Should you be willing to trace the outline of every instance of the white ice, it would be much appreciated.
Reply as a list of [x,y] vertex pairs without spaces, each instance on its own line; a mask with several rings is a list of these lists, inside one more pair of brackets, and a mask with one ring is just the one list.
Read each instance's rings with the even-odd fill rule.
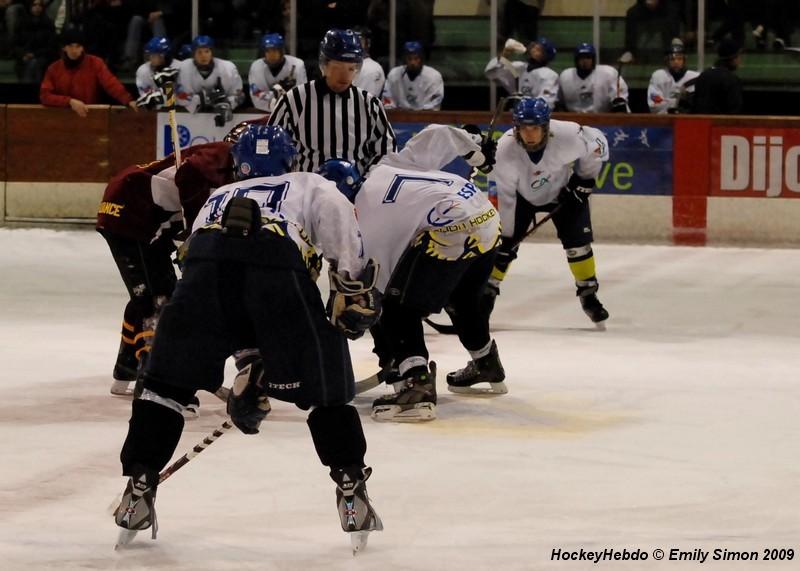
[[[130,402],[107,394],[126,294],[104,241],[92,231],[0,230],[0,569],[257,569],[261,570],[336,569],[656,569],[690,565],[653,561],[655,548],[756,550],[761,558],[766,547],[791,547],[797,552],[793,562],[705,563],[716,569],[797,568],[800,548],[800,404],[798,332],[800,328],[800,250],[780,250],[595,244],[602,298],[612,317],[605,332],[595,331],[579,307],[562,250],[553,242],[525,244],[504,285],[492,321],[510,393],[493,399],[456,396],[445,391],[444,373],[465,364],[467,356],[454,337],[427,335],[431,357],[439,363],[439,419],[424,425],[377,424],[369,418],[370,403],[383,388],[356,398],[369,444],[367,461],[375,470],[368,487],[386,527],[355,560],[335,512],[333,483],[316,457],[301,410],[277,401],[258,437],[231,431],[165,483],[158,491],[159,538],[154,542],[143,532],[126,551],[113,551],[117,529],[105,508],[124,487],[117,455],[127,430]],[[608,548],[649,551],[648,562],[551,562],[551,551]],[[200,418],[188,423],[176,455],[182,454],[225,420],[222,403],[204,392]],[[351,345],[357,377],[375,371],[369,338]]]

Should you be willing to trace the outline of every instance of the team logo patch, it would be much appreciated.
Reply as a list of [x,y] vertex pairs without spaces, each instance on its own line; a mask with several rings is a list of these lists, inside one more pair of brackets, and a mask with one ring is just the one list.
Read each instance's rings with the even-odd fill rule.
[[269,154],[269,139],[257,139],[256,144],[255,153],[260,155],[264,155]]
[[247,175],[251,172],[251,167],[249,163],[245,162],[241,163],[240,168],[242,174]]

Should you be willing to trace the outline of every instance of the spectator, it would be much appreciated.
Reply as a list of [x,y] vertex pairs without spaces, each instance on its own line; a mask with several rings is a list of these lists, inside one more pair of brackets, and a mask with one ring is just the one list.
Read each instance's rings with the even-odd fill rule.
[[767,30],[772,29],[774,33],[773,49],[777,51],[783,50],[792,33],[792,27],[791,0],[765,0],[763,7],[753,18],[754,27],[752,34],[756,42],[756,46],[760,49],[765,49],[767,41]]
[[609,65],[596,65],[596,51],[593,45],[586,43],[580,43],[575,50],[574,57],[575,67],[566,69],[559,75],[559,99],[569,112],[590,113],[623,112],[629,112],[628,103],[628,86],[617,70]]
[[385,83],[385,73],[382,66],[376,61],[370,57],[371,35],[370,29],[362,26],[353,30],[360,34],[364,57],[361,68],[353,83],[353,85],[368,92],[377,97],[381,97]]
[[307,79],[305,66],[302,60],[293,56],[285,54],[285,41],[283,35],[276,33],[263,35],[260,45],[260,58],[252,62],[248,77],[252,102],[255,107],[264,111],[271,112],[281,95],[299,83],[305,83]]
[[669,113],[689,112],[691,108],[690,98],[693,96],[695,79],[700,75],[697,71],[687,70],[686,63],[686,54],[682,43],[674,43],[665,57],[666,67],[657,70],[652,74],[648,89],[648,105],[652,113],[664,114]]
[[618,60],[623,63],[631,63],[636,59],[637,47],[642,30],[646,26],[653,27],[660,36],[663,51],[667,51],[673,39],[677,38],[680,32],[680,2],[669,0],[639,0],[627,11],[625,23],[625,51]]
[[208,36],[199,35],[192,42],[193,55],[191,59],[182,62],[179,69],[177,92],[177,104],[184,107],[192,113],[200,111],[212,111],[216,113],[219,127],[232,119],[232,111],[240,106],[244,99],[242,79],[234,63],[230,61],[214,57],[214,40]]
[[137,102],[138,107],[158,108],[162,107],[166,101],[166,95],[155,80],[154,75],[167,69],[173,74],[169,77],[177,77],[177,68],[181,62],[172,58],[172,45],[166,37],[155,36],[149,40],[145,46],[145,54],[148,61],[140,65],[136,72],[136,84],[139,95]]
[[13,46],[15,42],[17,29],[21,18],[25,16],[25,5],[24,0],[0,0],[0,9],[2,9],[2,23],[4,23],[7,46]]
[[133,71],[138,65],[141,43],[146,21],[140,10],[138,3],[131,0],[98,0],[82,17],[87,39],[90,43],[87,47],[89,51],[105,59],[111,69],[115,70]]
[[[434,0],[406,0],[397,3],[397,37],[399,42],[403,38],[413,38],[421,43],[425,52],[426,59],[430,57],[430,51],[435,42]],[[400,52],[403,46],[398,43],[397,47]]]
[[383,97],[386,108],[395,108],[411,110],[439,110],[443,99],[444,91],[442,76],[437,70],[423,63],[423,48],[421,43],[417,41],[409,41],[404,44],[403,53],[405,61],[405,65],[398,66],[389,71],[384,88]]
[[24,83],[41,84],[46,67],[56,58],[57,41],[54,24],[44,11],[44,0],[31,0],[28,17],[21,19],[13,51],[16,59],[16,73],[20,81]]
[[700,114],[738,114],[742,112],[743,104],[743,90],[741,81],[738,76],[734,73],[741,63],[741,47],[733,40],[725,38],[718,47],[718,58],[713,67],[702,72],[696,81],[693,113]]
[[71,107],[79,116],[84,117],[88,114],[88,105],[101,103],[101,90],[121,103],[136,111],[137,107],[135,101],[120,82],[110,71],[101,58],[85,53],[84,46],[85,42],[82,32],[76,27],[65,26],[61,35],[62,53],[61,59],[53,63],[48,67],[40,88],[40,100],[43,105],[57,107]]
[[718,44],[726,37],[731,39],[737,46],[744,46],[744,27],[747,15],[747,7],[744,0],[718,0],[710,5],[714,9],[712,12],[721,22],[720,26],[713,32],[711,37],[714,42]]
[[506,0],[501,20],[500,34],[504,39],[513,38],[521,38],[525,42],[530,42],[535,40],[537,36],[538,24],[538,19],[545,0]]
[[[551,111],[554,109],[558,95],[558,74],[548,66],[555,56],[557,51],[554,45],[543,36],[535,41],[530,43],[527,48],[514,39],[508,39],[500,57],[490,60],[485,69],[486,78],[498,81],[508,93],[519,93],[534,98],[540,97],[546,101]],[[512,63],[508,58],[514,53],[527,53],[527,62],[516,61]]]

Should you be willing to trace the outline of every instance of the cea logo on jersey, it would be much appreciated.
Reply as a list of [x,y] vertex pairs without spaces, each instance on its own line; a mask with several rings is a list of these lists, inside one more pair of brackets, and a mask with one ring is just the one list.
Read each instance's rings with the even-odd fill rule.
[[751,132],[756,130],[735,129],[738,134],[720,134],[718,139],[714,136],[714,158],[718,157],[718,163],[713,170],[719,179],[712,182],[712,192],[719,188],[719,193],[724,195],[782,197],[800,197],[800,131],[785,129],[767,130],[759,129],[757,136]]

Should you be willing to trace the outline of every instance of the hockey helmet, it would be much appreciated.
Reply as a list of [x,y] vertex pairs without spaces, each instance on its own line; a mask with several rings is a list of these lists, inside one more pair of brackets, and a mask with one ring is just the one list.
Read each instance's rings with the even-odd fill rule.
[[148,55],[160,55],[166,58],[171,54],[172,47],[169,41],[166,37],[158,36],[154,36],[144,45],[144,53]]
[[179,49],[177,55],[178,59],[183,60],[190,59],[192,56],[192,44],[182,44]]
[[554,44],[547,38],[542,36],[538,38],[529,45],[528,52],[535,44],[541,46],[545,56],[545,63],[549,63],[554,59],[557,54],[557,50]]
[[270,33],[264,35],[261,39],[260,45],[261,53],[265,52],[268,49],[278,49],[282,51],[285,49],[285,40],[282,34],[276,33]]
[[403,44],[403,56],[416,55],[420,57],[423,57],[424,52],[422,43],[418,41],[408,41]]
[[241,122],[236,125],[227,133],[223,139],[223,142],[236,143],[245,131],[247,127],[254,125],[267,125],[269,117],[267,116],[258,119],[246,120]]
[[[512,111],[512,119],[514,127],[514,133],[516,141],[528,152],[535,152],[541,150],[546,146],[549,136],[550,108],[546,101],[542,98],[534,98],[526,96],[520,99],[514,107]],[[532,144],[526,142],[520,135],[520,126],[533,125],[542,126],[542,137],[539,142]]]
[[332,60],[350,63],[361,64],[363,60],[363,49],[361,45],[360,38],[358,34],[352,30],[332,29],[327,31],[323,39],[320,44],[320,65],[324,65],[328,61]]
[[214,49],[214,40],[210,36],[206,35],[198,35],[193,39],[191,44],[192,52],[196,51],[199,48],[203,48]]
[[231,149],[234,166],[234,173],[237,180],[266,176],[277,176],[290,171],[297,151],[291,138],[282,127],[273,125],[248,125],[241,133],[238,139]]
[[[676,72],[680,72],[686,68],[686,51],[683,43],[674,42],[666,52],[665,55],[666,64],[669,69]],[[677,67],[672,67],[674,62]],[[677,66],[678,62],[681,65]]]
[[339,159],[329,159],[322,164],[317,171],[318,174],[335,183],[340,192],[353,203],[357,194],[360,189],[363,179],[357,168],[353,164],[348,161]]

